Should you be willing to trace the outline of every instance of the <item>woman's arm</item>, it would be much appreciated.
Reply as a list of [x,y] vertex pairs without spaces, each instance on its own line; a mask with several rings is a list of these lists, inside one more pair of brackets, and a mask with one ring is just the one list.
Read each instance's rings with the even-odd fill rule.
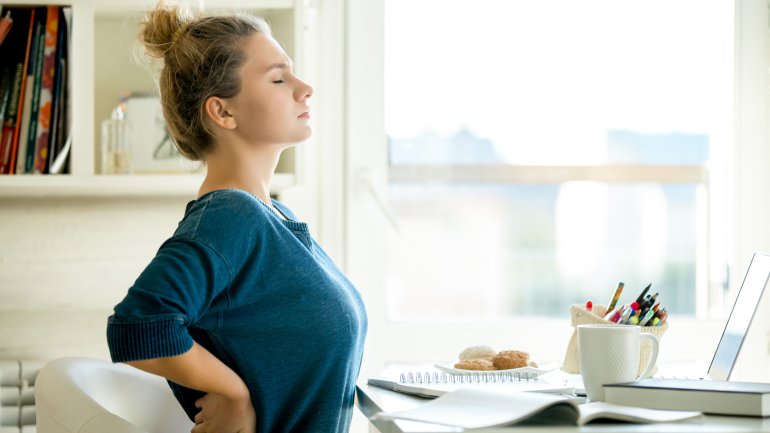
[[256,419],[249,392],[244,382],[235,372],[204,348],[195,342],[190,350],[180,355],[169,357],[126,362],[130,365],[147,372],[161,376],[177,384],[207,393],[207,395],[196,402],[196,407],[202,410],[195,417],[196,426],[191,432],[253,433],[256,429]]

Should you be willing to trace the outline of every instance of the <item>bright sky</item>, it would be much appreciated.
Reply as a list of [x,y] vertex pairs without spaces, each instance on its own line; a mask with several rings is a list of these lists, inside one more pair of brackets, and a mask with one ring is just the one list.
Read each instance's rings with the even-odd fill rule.
[[605,150],[607,129],[629,129],[639,132],[674,132],[707,133],[724,115],[730,97],[732,29],[731,0],[386,0],[385,45],[386,126],[389,136],[409,137],[430,129],[450,135],[463,124],[478,134],[490,138],[509,157],[521,162],[601,163]]

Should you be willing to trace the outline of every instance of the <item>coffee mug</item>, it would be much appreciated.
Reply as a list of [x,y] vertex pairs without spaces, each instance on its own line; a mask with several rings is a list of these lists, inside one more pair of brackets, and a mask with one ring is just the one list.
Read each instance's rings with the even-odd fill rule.
[[[659,343],[656,337],[649,333],[642,333],[639,326],[629,325],[610,325],[597,324],[593,325],[578,325],[578,347],[581,375],[588,399],[592,401],[604,401],[604,384],[631,382],[648,377],[654,367],[658,355]],[[640,346],[642,339],[650,339],[652,351],[646,367],[639,377],[635,376],[639,369],[640,357]]]

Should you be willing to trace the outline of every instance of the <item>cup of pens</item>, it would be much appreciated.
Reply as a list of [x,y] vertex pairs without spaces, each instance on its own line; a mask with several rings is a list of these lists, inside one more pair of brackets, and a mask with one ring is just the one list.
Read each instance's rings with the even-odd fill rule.
[[[578,349],[577,332],[578,325],[592,324],[597,325],[633,325],[640,326],[641,332],[653,334],[659,341],[668,328],[668,314],[665,307],[661,304],[658,292],[650,293],[651,284],[644,288],[640,294],[626,303],[620,303],[625,285],[621,281],[614,291],[607,306],[595,304],[590,301],[583,305],[574,304],[570,307],[571,323],[573,330],[566,352],[562,370],[568,373],[580,373],[580,362]],[[639,374],[646,369],[652,349],[650,341],[643,341],[640,350]],[[653,375],[657,368],[653,368]]]

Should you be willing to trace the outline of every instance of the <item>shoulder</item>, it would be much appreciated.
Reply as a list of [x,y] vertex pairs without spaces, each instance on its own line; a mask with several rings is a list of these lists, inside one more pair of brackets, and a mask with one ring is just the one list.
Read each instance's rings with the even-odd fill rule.
[[240,190],[218,190],[206,194],[188,204],[187,209],[176,233],[179,236],[204,240],[226,238],[232,235],[254,235],[271,224],[271,217],[269,208],[252,195]]
[[286,205],[279,201],[275,199],[274,199],[272,200],[271,200],[273,204],[278,210],[291,219],[296,221],[297,219],[295,215]]

